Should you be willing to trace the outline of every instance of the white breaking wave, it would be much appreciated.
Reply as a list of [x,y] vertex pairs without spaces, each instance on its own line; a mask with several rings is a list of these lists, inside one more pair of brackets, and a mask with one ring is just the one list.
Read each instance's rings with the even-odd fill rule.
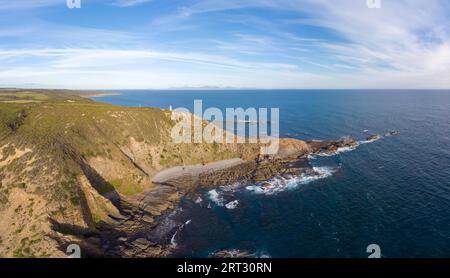
[[316,157],[331,157],[339,154],[356,150],[360,145],[372,143],[381,139],[383,137],[379,136],[375,138],[370,140],[363,140],[356,142],[357,143],[353,146],[349,147],[343,147],[339,148],[334,152],[330,153],[326,153],[326,152],[309,155],[308,154],[308,159],[313,159]]
[[236,191],[237,189],[241,187],[241,183],[239,182],[235,182],[235,183],[222,186],[220,186],[220,190],[224,192],[230,192],[232,193]]
[[203,199],[199,196],[195,201],[196,204],[198,204],[202,203]]
[[236,208],[238,206],[239,202],[238,200],[233,200],[235,201],[232,201],[226,204],[225,206],[226,208],[231,210]]
[[303,173],[300,175],[287,178],[281,177],[276,177],[269,180],[265,182],[255,185],[247,186],[246,189],[253,192],[257,194],[273,195],[286,190],[295,188],[301,185],[308,184],[314,181],[332,176],[336,169],[328,167],[312,167],[313,173]]
[[271,258],[271,255],[265,251],[257,251],[254,255],[255,258],[259,258],[266,259]]
[[381,139],[383,137],[379,136],[375,138],[370,140],[363,140],[358,142],[358,146],[359,145],[365,144],[372,143]]
[[191,223],[191,220],[189,220],[187,221],[178,228],[173,235],[170,242],[171,242],[171,246],[174,248],[177,247],[176,237],[177,233],[183,229],[184,227],[190,223]]
[[216,204],[218,206],[224,206],[224,200],[223,198],[216,189],[215,189],[208,191],[208,195],[210,200]]
[[208,191],[208,196],[211,201],[216,205],[220,207],[226,207],[226,208],[231,210],[235,209],[239,205],[239,201],[238,200],[234,200],[229,202],[225,201],[223,194],[224,191],[227,192],[227,188],[222,187],[219,190],[215,189]]
[[337,155],[341,153],[349,152],[355,150],[360,144],[360,142],[357,142],[354,146],[350,147],[342,147],[338,148],[335,152],[329,153],[324,152],[315,154],[312,154],[308,155],[308,159],[310,159],[311,160],[316,158],[317,157],[331,157]]

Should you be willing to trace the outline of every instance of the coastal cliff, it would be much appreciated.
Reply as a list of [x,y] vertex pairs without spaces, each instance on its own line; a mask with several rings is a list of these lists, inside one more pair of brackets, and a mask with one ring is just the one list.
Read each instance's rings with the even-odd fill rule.
[[45,90],[0,90],[0,214],[0,257],[65,257],[65,247],[71,243],[80,244],[84,256],[141,257],[156,257],[169,255],[171,249],[159,241],[157,236],[153,238],[141,236],[152,233],[176,207],[181,198],[194,192],[200,187],[212,187],[240,181],[264,181],[276,176],[290,174],[295,175],[306,169],[292,162],[307,159],[308,155],[334,153],[340,148],[354,147],[357,143],[349,138],[335,141],[304,141],[293,139],[281,139],[279,151],[274,155],[265,157],[259,156],[260,144],[173,144],[170,133],[174,123],[171,119],[171,111],[154,108],[141,108],[121,107],[98,103],[82,97],[93,93],[71,91]]

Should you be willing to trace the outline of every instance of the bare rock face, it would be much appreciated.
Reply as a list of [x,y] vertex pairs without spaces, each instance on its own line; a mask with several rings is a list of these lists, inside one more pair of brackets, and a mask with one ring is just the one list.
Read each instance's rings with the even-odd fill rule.
[[400,131],[394,130],[395,131],[390,131],[385,134],[386,137],[395,136],[400,135]]
[[368,139],[365,139],[369,142],[373,142],[378,140],[382,137],[379,135],[372,135],[366,138]]
[[[277,176],[290,176],[310,171],[307,162],[308,155],[318,153],[330,153],[337,152],[339,148],[354,147],[358,144],[353,139],[344,139],[336,141],[314,141],[308,142],[292,139],[281,139],[279,152],[274,156],[261,159],[255,158],[241,161],[240,163],[217,169],[204,166],[205,171],[200,171],[198,166],[193,167],[191,171],[183,172],[182,176],[172,173],[174,178],[167,177],[163,180],[154,181],[155,185],[154,189],[142,193],[139,202],[137,199],[132,203],[139,204],[138,208],[130,203],[126,206],[122,205],[121,212],[126,217],[126,221],[121,221],[120,224],[104,226],[102,232],[107,243],[105,247],[107,256],[120,257],[134,257],[139,256],[146,257],[165,256],[171,253],[170,237],[176,229],[174,222],[168,221],[179,199],[186,194],[194,194],[200,188],[212,188],[238,182],[242,184],[262,182]],[[213,257],[247,257],[251,255],[245,252],[236,252],[228,250],[223,250],[213,254]],[[169,193],[179,195],[170,202],[168,197]],[[178,167],[173,170],[184,169]],[[150,218],[150,223],[145,220]],[[123,239],[119,242],[117,238]],[[162,190],[158,194],[158,189]],[[159,207],[159,211],[154,210]]]
[[292,163],[301,160],[306,160],[309,154],[333,154],[337,152],[342,148],[353,148],[357,146],[357,141],[348,138],[335,141],[312,141],[308,142],[295,139],[280,139],[280,145],[278,153],[276,155],[244,161],[237,165],[223,169],[217,170],[211,170],[204,172],[192,173],[166,180],[164,184],[176,187],[180,190],[192,190],[199,187],[215,187],[232,183],[245,181],[250,182],[258,182],[267,180],[276,176],[296,175],[301,172],[303,167],[297,166]]
[[336,153],[341,149],[348,148],[355,148],[358,144],[354,139],[348,138],[344,138],[336,141],[308,141],[308,144],[312,150],[310,154],[319,154],[332,155]]
[[301,140],[294,139],[288,138],[284,138],[279,140],[279,148],[278,153],[273,157],[277,159],[282,159],[297,158],[311,152],[312,150],[311,146],[306,142]]
[[[293,139],[280,139],[278,154],[262,157],[258,153],[261,146],[257,144],[173,144],[170,134],[172,123],[170,112],[154,108],[119,107],[98,103],[75,96],[68,92],[33,90],[34,94],[40,95],[44,101],[32,105],[22,104],[0,103],[0,110],[8,117],[0,117],[0,236],[0,254],[7,257],[64,257],[67,244],[78,243],[87,256],[136,257],[155,257],[167,255],[171,247],[157,238],[147,237],[149,231],[154,231],[164,218],[174,210],[183,196],[195,191],[200,187],[213,187],[240,181],[257,182],[267,180],[275,176],[296,175],[305,169],[295,161],[306,160],[309,154],[323,153],[332,154],[343,148],[357,146],[352,138],[333,141],[305,141]],[[216,168],[205,167],[206,171],[190,172],[159,182],[152,182],[153,177],[162,170],[185,165],[200,165],[237,159],[239,163],[228,164],[224,167]]]

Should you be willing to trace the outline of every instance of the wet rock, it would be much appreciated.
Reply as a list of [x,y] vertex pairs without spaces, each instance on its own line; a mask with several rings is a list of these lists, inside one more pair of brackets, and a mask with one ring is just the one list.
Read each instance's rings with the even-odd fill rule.
[[221,250],[216,252],[211,255],[211,257],[216,258],[250,258],[254,257],[247,251],[243,251],[235,249],[231,249],[229,250]]
[[386,137],[395,136],[400,135],[400,131],[399,131],[393,130],[395,131],[390,131],[385,134]]
[[[177,210],[174,210],[181,197],[190,194],[198,197],[195,192],[200,188],[215,188],[219,186],[234,184],[262,183],[262,187],[272,185],[263,182],[277,176],[287,177],[299,175],[311,171],[307,161],[310,154],[323,153],[332,154],[338,152],[340,148],[357,147],[357,143],[354,139],[345,138],[337,141],[311,141],[307,142],[293,139],[282,140],[280,151],[277,155],[261,159],[254,159],[245,161],[241,164],[222,169],[209,171],[194,175],[189,174],[166,180],[163,184],[159,184],[152,189],[132,198],[122,198],[119,207],[124,219],[118,219],[119,225],[106,226],[102,228],[103,241],[109,242],[106,252],[107,256],[118,257],[158,257],[165,256],[172,252],[171,239],[175,232],[183,225],[183,221],[177,218]],[[213,257],[252,257],[247,251],[233,250],[222,250],[213,254]],[[238,202],[229,202],[230,208],[236,206]]]
[[382,137],[379,135],[372,135],[366,138],[368,139],[365,139],[369,142],[373,142],[378,140]]
[[311,148],[312,151],[307,154],[318,154],[331,155],[337,153],[340,149],[349,148],[355,148],[358,144],[354,139],[348,138],[343,138],[343,139],[335,141],[309,141],[308,143]]

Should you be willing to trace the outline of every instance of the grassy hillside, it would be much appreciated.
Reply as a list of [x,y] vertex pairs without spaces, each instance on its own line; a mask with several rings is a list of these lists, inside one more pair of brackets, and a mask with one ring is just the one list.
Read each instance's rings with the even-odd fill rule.
[[[170,118],[171,112],[153,108],[140,108],[120,107],[98,103],[79,96],[85,94],[71,91],[25,90],[0,90],[0,213],[5,216],[0,221],[0,256],[62,256],[58,243],[50,238],[64,238],[84,229],[95,229],[100,222],[109,220],[109,216],[119,213],[111,201],[132,199],[138,193],[159,189],[151,181],[152,176],[161,169],[178,165],[204,163],[216,160],[239,157],[249,157],[258,152],[256,146],[228,144],[173,144],[170,135],[171,128],[174,124]],[[56,223],[65,229],[55,230],[51,223]]]

